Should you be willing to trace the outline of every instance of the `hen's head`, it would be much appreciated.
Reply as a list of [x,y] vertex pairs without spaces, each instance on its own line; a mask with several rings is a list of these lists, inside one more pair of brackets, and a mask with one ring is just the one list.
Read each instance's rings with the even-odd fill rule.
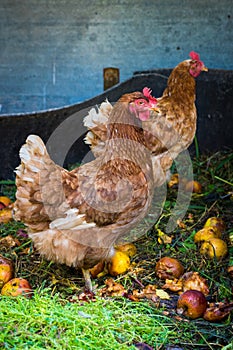
[[193,77],[197,77],[201,72],[201,71],[205,71],[209,70],[205,67],[204,63],[200,60],[200,58],[199,54],[193,51],[191,51],[189,55],[190,55],[191,60],[190,61],[190,67],[189,72]]
[[151,95],[151,91],[149,88],[145,88],[144,87],[143,92],[135,92],[127,94],[125,94],[120,98],[119,102],[126,103],[127,103],[128,108],[129,112],[142,121],[149,119],[150,115],[150,111],[154,108],[157,103],[157,100]]

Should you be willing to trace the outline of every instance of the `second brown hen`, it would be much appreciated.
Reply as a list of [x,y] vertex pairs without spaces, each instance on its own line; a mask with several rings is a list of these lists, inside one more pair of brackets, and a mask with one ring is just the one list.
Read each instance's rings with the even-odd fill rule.
[[[192,142],[195,136],[197,115],[195,103],[196,95],[196,87],[195,78],[203,71],[207,70],[200,58],[198,54],[192,51],[190,54],[190,59],[183,61],[176,66],[169,77],[166,88],[163,93],[162,97],[158,98],[155,110],[152,114],[151,118],[142,122],[143,129],[147,147],[151,152],[155,185],[157,187],[164,183],[166,179],[166,174],[169,170],[174,160],[180,152],[187,149]],[[84,120],[84,124],[89,130],[85,140],[90,146],[95,156],[98,157],[102,152],[105,146],[107,121],[112,107],[110,103],[107,101],[102,103],[98,111],[91,109],[88,115]],[[144,88],[144,94],[151,99],[151,89]]]

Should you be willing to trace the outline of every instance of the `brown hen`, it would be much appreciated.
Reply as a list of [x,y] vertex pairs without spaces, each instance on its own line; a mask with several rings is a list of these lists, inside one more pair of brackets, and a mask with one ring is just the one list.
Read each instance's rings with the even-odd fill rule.
[[[179,153],[188,148],[194,138],[196,130],[196,122],[197,116],[195,103],[196,95],[195,78],[203,71],[207,70],[197,53],[191,52],[190,59],[183,61],[174,68],[168,80],[167,86],[161,97],[157,99],[156,110],[152,113],[152,117],[142,123],[147,148],[151,151],[155,186],[160,186],[166,179],[166,173]],[[85,142],[89,144],[96,158],[102,153],[105,146],[107,121],[112,107],[110,103],[107,101],[102,103],[98,111],[92,109],[84,120],[84,124],[89,130],[86,137]],[[151,90],[146,88],[142,91],[150,98],[151,96]]]
[[85,281],[86,288],[92,289],[89,270],[102,259],[106,259],[114,253],[113,245],[121,239],[144,218],[150,206],[154,187],[152,171],[151,156],[145,145],[144,135],[141,126],[141,120],[149,119],[151,104],[149,99],[139,92],[123,95],[112,109],[108,121],[107,129],[106,146],[100,157],[71,171],[68,171],[54,163],[51,159],[42,140],[38,136],[30,135],[20,150],[21,163],[16,172],[17,197],[14,207],[14,216],[16,220],[23,221],[28,228],[29,235],[32,239],[37,250],[48,259],[71,266],[82,268]]

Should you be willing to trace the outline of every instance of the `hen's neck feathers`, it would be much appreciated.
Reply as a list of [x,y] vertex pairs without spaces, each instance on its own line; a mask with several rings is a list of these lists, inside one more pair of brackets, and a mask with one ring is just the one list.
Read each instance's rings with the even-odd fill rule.
[[168,80],[167,87],[164,91],[162,98],[165,97],[172,97],[177,100],[182,99],[183,99],[188,102],[193,104],[195,101],[195,89],[196,85],[195,80],[190,74],[189,72],[190,66],[190,62],[191,61],[187,60],[182,62],[177,66],[175,67],[170,75]]
[[117,101],[110,115],[107,128],[108,128],[108,139],[128,139],[139,142],[139,143],[144,144],[144,137],[143,130],[141,126],[141,121],[135,116],[129,112],[128,106],[128,102]]

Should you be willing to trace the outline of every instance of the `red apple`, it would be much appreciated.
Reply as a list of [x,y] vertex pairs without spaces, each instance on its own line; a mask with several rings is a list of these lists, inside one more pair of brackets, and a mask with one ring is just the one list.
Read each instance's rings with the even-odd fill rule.
[[13,296],[13,297],[17,296],[22,295],[26,297],[31,298],[33,293],[33,291],[29,283],[26,279],[20,278],[14,278],[7,282],[3,287],[1,291],[1,294],[7,296]]
[[11,260],[4,257],[5,256],[0,255],[0,287],[1,289],[3,285],[13,278],[14,272],[13,264]]
[[177,303],[177,312],[178,314],[182,314],[192,319],[195,319],[200,317],[203,316],[203,315],[207,308],[207,301],[203,293],[199,291],[195,290],[189,290],[180,295],[180,296]]

